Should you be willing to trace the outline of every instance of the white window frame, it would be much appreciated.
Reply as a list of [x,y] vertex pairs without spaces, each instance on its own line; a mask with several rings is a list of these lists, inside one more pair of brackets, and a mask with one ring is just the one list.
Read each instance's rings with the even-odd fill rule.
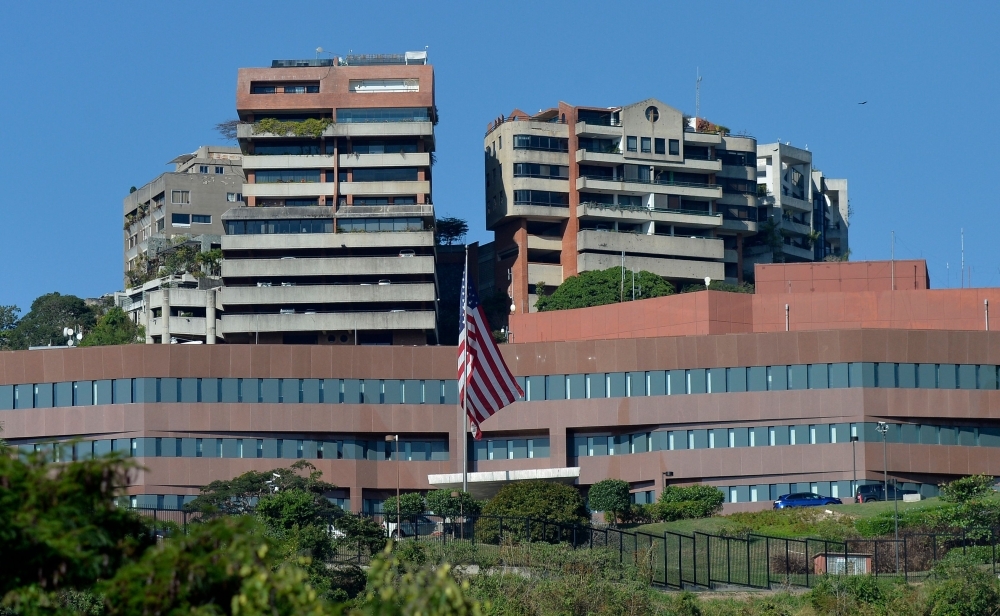
[[[171,204],[185,205],[190,204],[190,191],[186,190],[171,190]],[[186,201],[184,199],[186,195]],[[179,198],[182,200],[177,200]]]

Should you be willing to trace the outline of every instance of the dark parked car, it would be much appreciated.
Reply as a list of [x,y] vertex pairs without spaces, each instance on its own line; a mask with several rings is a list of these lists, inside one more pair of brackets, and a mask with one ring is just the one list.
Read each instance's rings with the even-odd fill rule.
[[397,538],[402,538],[416,536],[425,536],[434,535],[440,532],[439,523],[423,515],[415,516],[404,516],[401,520],[399,532],[397,534],[397,525],[395,516],[387,515],[383,522],[383,526],[390,537]]
[[782,495],[773,504],[773,509],[780,509],[794,507],[804,507],[842,504],[842,501],[838,498],[820,496],[820,495],[807,492],[805,493],[797,493]]
[[864,503],[885,500],[903,500],[903,496],[911,494],[917,494],[917,490],[900,489],[895,486],[890,484],[888,490],[888,498],[886,498],[884,484],[867,484],[858,487],[855,497],[856,502],[860,503]]

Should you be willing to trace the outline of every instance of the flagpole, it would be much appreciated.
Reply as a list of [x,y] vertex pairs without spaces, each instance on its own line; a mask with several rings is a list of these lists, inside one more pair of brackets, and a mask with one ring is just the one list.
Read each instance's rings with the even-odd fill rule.
[[461,436],[462,446],[462,492],[468,492],[468,419],[467,406],[469,384],[468,373],[468,364],[470,353],[470,345],[468,311],[468,287],[469,283],[468,276],[468,244],[465,248],[465,270],[462,282],[467,286],[463,291],[464,300],[462,305],[464,329],[466,337],[465,346],[465,353],[463,365],[463,398],[460,410],[462,417],[463,428]]

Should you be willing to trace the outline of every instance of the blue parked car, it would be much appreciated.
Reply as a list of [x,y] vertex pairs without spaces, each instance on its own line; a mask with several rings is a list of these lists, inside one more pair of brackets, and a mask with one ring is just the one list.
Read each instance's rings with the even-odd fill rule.
[[782,495],[773,504],[773,509],[780,509],[792,507],[803,507],[833,505],[839,505],[843,502],[838,498],[826,497],[806,492],[808,493],[797,493]]

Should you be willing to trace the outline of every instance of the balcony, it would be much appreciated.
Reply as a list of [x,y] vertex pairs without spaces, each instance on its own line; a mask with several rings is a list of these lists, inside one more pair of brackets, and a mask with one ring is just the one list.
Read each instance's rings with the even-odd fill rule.
[[416,311],[315,313],[273,314],[227,314],[222,316],[221,329],[224,335],[238,333],[271,332],[304,332],[327,331],[372,330],[433,330],[435,326],[435,311]]
[[582,191],[613,192],[633,192],[665,194],[712,199],[722,198],[722,190],[720,186],[706,183],[674,182],[663,180],[654,181],[650,180],[631,179],[625,180],[619,177],[595,176],[584,176],[577,179],[577,189]]
[[[169,330],[171,336],[179,336],[200,337],[204,338],[206,334],[207,321],[205,317],[189,317],[171,316],[169,319]],[[152,316],[149,320],[149,325],[148,334],[154,336],[161,336],[163,327],[162,322],[162,318]],[[220,331],[221,321],[216,318],[216,332]]]
[[292,257],[261,259],[223,259],[222,274],[224,278],[249,277],[287,277],[291,279],[302,276],[386,276],[412,274],[434,274],[434,256],[397,257],[328,257],[318,258],[308,257],[296,258]]
[[586,122],[578,122],[575,127],[575,132],[577,136],[610,136],[621,137],[623,133],[623,129],[620,123],[615,125]]
[[700,133],[689,130],[685,130],[684,135],[684,139],[685,143],[690,143],[702,145],[718,145],[722,143],[722,136],[717,133]]
[[400,166],[413,167],[430,167],[430,154],[426,152],[411,153],[353,154],[340,154],[339,166],[343,168],[366,167],[396,167]]
[[563,281],[562,266],[557,264],[541,264],[528,262],[528,281],[530,285],[534,285],[540,281],[546,282],[546,286],[559,286]]
[[[433,125],[431,121],[404,122],[353,123],[333,123],[326,127],[323,133],[324,137],[374,137],[397,136],[433,136]],[[239,140],[260,139],[288,138],[288,134],[258,133],[253,133],[253,123],[242,123],[237,126],[237,136]],[[302,97],[308,95],[292,95],[296,97]],[[299,103],[300,98],[294,100]]]
[[359,195],[374,196],[383,195],[387,196],[429,194],[431,189],[429,181],[381,181],[379,182],[340,182],[340,191],[341,195]]
[[334,157],[325,155],[244,155],[243,160],[243,170],[270,169],[312,169],[317,168],[330,169],[334,168]]
[[594,218],[638,222],[653,221],[692,227],[705,228],[712,228],[720,226],[723,222],[721,214],[712,214],[696,211],[669,209],[651,209],[644,207],[634,207],[592,203],[587,202],[579,204],[577,214],[578,218]]
[[285,286],[275,285],[262,287],[254,286],[239,287],[225,286],[222,292],[223,306],[251,305],[304,304],[312,305],[346,303],[365,303],[378,302],[399,304],[409,302],[433,302],[435,298],[434,283],[394,283],[384,284],[353,284],[331,285],[326,284]]
[[336,183],[330,182],[300,182],[298,183],[265,183],[261,184],[249,183],[243,184],[242,192],[244,196],[263,197],[305,197],[334,196]]
[[781,229],[802,235],[808,235],[812,232],[810,226],[806,223],[797,221],[789,217],[782,217]]
[[392,231],[365,233],[313,233],[245,235],[222,235],[222,247],[224,251],[241,250],[280,250],[358,248],[381,248],[394,249],[410,247],[429,247],[433,245],[433,232],[429,231]]
[[[665,278],[698,281],[703,281],[706,276],[710,277],[715,280],[723,280],[725,276],[725,264],[720,261],[702,261],[626,255],[625,260],[625,268],[649,271]],[[621,256],[612,254],[580,253],[578,257],[578,271],[602,270],[621,265]]]
[[529,234],[527,237],[527,248],[533,250],[539,250],[562,251],[562,239],[558,237],[542,236]]
[[723,240],[711,238],[653,235],[645,235],[607,231],[597,231],[585,230],[578,232],[577,247],[578,252],[593,251],[621,253],[623,251],[628,255],[670,256],[712,260],[724,258]]

